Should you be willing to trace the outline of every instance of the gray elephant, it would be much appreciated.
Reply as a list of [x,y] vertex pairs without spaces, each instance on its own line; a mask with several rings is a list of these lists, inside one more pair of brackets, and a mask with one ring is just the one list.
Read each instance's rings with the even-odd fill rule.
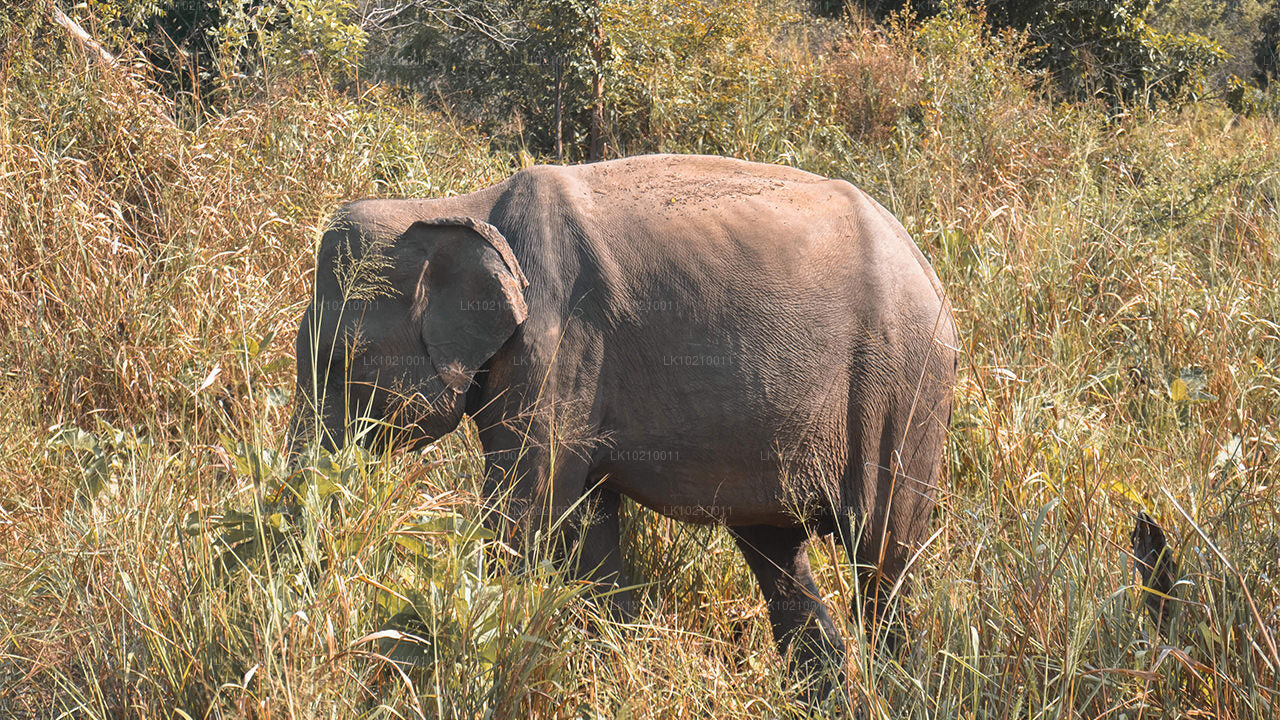
[[[652,155],[572,167],[531,167],[473,194],[441,199],[365,200],[344,205],[319,244],[313,301],[296,338],[300,397],[314,401],[325,442],[342,445],[358,416],[388,420],[395,430],[364,435],[365,440],[412,446],[448,434],[466,413],[476,421],[487,464],[486,490],[507,493],[524,527],[545,527],[585,499],[595,510],[575,531],[579,571],[606,586],[622,582],[618,512],[621,495],[678,520],[727,525],[765,594],[775,640],[798,672],[808,673],[843,659],[843,643],[818,595],[804,547],[810,535],[838,532],[862,578],[869,629],[883,617],[886,598],[926,536],[952,404],[958,337],[944,292],[929,263],[890,213],[853,185],[785,167],[703,156]],[[295,414],[295,439],[307,440],[306,406]]]

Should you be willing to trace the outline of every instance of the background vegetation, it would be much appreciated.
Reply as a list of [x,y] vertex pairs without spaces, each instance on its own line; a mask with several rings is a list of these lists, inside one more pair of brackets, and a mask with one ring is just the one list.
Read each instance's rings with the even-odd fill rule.
[[[951,293],[964,339],[963,367],[935,534],[917,563],[910,648],[896,656],[866,648],[854,614],[838,613],[853,647],[848,701],[868,717],[1274,717],[1280,705],[1279,615],[1280,300],[1276,296],[1280,136],[1276,123],[1278,6],[1250,0],[1078,3],[935,5],[894,13],[892,6],[657,0],[387,4],[348,0],[93,0],[64,8],[117,59],[102,63],[55,23],[45,1],[0,10],[0,716],[25,717],[754,717],[841,713],[840,707],[798,709],[773,649],[763,605],[741,560],[721,529],[684,526],[631,508],[628,556],[648,606],[636,625],[614,625],[547,563],[492,573],[501,545],[482,530],[475,491],[482,460],[468,430],[413,458],[322,457],[308,473],[287,475],[278,460],[292,379],[292,335],[309,291],[313,244],[327,214],[345,198],[467,193],[538,160],[590,158],[594,122],[603,156],[655,151],[721,153],[848,178],[888,205],[930,256]],[[1140,612],[1128,534],[1137,510],[1148,509],[1170,533],[1180,567],[1179,612],[1163,638]],[[853,605],[852,571],[829,544],[809,551],[832,608]]]

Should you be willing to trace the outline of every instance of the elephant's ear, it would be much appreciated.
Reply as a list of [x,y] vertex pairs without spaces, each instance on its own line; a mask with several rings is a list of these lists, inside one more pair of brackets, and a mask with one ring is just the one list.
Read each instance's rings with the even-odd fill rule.
[[426,251],[414,305],[420,318],[422,339],[437,373],[454,392],[461,393],[469,387],[477,370],[492,357],[526,319],[527,311],[523,290],[529,284],[503,235],[490,224],[470,218],[441,218],[415,222],[405,234],[406,241]]

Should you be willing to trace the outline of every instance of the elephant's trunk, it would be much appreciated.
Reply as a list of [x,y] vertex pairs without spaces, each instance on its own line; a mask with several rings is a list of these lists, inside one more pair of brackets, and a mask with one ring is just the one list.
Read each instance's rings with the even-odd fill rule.
[[302,448],[306,443],[308,439],[301,420],[302,414],[301,409],[296,403],[288,424],[285,444],[287,465],[292,470],[298,465]]
[[302,449],[315,438],[317,427],[316,414],[313,403],[306,392],[299,388],[295,393],[292,413],[288,423],[285,448],[288,465],[293,469],[299,463]]
[[299,461],[303,450],[310,442],[318,440],[321,447],[331,452],[339,450],[337,440],[343,437],[342,425],[333,423],[333,407],[325,407],[323,411],[317,409],[319,406],[309,394],[300,388],[295,394],[292,414],[288,423],[286,439],[286,449],[289,466],[294,468]]

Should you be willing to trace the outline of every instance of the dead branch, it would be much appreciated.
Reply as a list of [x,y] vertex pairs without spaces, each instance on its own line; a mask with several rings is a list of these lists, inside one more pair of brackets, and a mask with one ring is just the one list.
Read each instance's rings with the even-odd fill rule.
[[109,52],[75,21],[68,16],[55,4],[51,2],[50,7],[53,20],[67,31],[85,54],[90,56],[105,67],[114,68],[117,64],[116,58]]

